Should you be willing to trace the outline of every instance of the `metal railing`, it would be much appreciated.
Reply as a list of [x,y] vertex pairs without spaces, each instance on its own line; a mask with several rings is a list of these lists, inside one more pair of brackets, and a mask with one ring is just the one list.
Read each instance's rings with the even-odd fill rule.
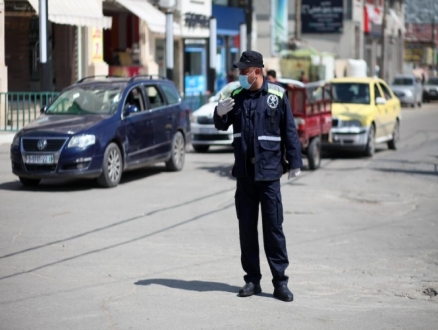
[[208,102],[209,96],[204,94],[198,94],[194,95],[185,95],[183,98],[185,102],[189,107],[192,112],[195,111]]
[[55,92],[10,92],[6,93],[0,93],[0,130],[9,131],[16,131],[35,119],[40,115],[40,111],[43,106],[50,104],[59,93]]
[[[0,93],[0,131],[17,131],[35,119],[40,115],[40,111],[43,106],[48,105],[60,94],[57,92],[8,92],[6,93]],[[208,102],[209,96],[204,94],[199,94],[195,95],[187,95],[183,97],[184,101],[188,105],[192,112],[196,110]]]

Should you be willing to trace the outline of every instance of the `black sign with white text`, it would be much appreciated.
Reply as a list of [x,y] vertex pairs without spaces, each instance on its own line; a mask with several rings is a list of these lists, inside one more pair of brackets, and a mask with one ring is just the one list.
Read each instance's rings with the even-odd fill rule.
[[343,33],[343,15],[344,11],[343,4],[343,0],[302,0],[301,20],[302,26],[302,33]]

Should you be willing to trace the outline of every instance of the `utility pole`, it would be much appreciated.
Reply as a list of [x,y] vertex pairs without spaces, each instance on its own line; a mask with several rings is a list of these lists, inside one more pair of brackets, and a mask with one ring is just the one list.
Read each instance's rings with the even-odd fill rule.
[[386,19],[388,8],[387,0],[383,0],[383,9],[382,26],[381,53],[380,74],[380,78],[384,79],[385,81],[387,77],[386,72],[386,29],[387,21]]
[[171,10],[167,10],[166,15],[166,31],[165,35],[166,55],[166,78],[170,80],[173,80],[174,76],[174,46],[173,23],[173,13]]
[[301,9],[302,1],[300,0],[295,0],[295,39],[300,40],[301,38]]
[[252,48],[252,25],[253,5],[253,0],[246,0],[245,16],[246,30],[246,34],[247,38],[246,40],[247,44],[246,46],[246,50],[251,50]]
[[436,64],[436,60],[435,43],[435,14],[436,13],[432,12],[432,69],[435,70]]
[[52,91],[52,81],[51,58],[51,45],[49,42],[48,10],[48,0],[39,0],[39,32],[40,52],[41,74],[41,85],[40,89],[43,91]]

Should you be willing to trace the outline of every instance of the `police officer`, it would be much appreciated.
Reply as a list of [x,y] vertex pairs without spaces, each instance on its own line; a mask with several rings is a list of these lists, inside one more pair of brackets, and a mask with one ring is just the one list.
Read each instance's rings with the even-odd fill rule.
[[289,263],[286,248],[286,242],[282,227],[283,213],[280,186],[280,179],[283,173],[289,171],[289,178],[299,175],[302,164],[301,149],[290,106],[284,89],[278,85],[269,83],[263,76],[263,58],[260,53],[253,51],[244,51],[238,63],[233,65],[238,68],[241,87],[233,91],[229,97],[220,100],[214,114],[215,127],[219,130],[227,130],[229,126],[233,125],[235,163],[232,170],[232,175],[237,178],[237,186],[235,198],[236,211],[239,222],[239,232],[241,251],[241,262],[245,274],[244,279],[246,283],[239,292],[239,297],[247,297],[261,292],[260,282],[261,278],[257,224],[259,204],[261,205],[264,247],[273,279],[274,297],[284,301],[293,301],[293,293],[287,288],[288,278],[284,273]]

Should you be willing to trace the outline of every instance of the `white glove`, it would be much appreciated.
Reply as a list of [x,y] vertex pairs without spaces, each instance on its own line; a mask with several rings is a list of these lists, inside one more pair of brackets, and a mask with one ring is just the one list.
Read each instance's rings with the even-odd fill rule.
[[289,170],[288,179],[288,180],[292,178],[294,178],[300,175],[301,172],[299,168],[297,169],[293,169]]
[[235,102],[231,97],[226,97],[228,98],[223,99],[223,95],[221,91],[220,98],[217,108],[217,114],[222,117],[222,116],[226,114],[233,109]]

